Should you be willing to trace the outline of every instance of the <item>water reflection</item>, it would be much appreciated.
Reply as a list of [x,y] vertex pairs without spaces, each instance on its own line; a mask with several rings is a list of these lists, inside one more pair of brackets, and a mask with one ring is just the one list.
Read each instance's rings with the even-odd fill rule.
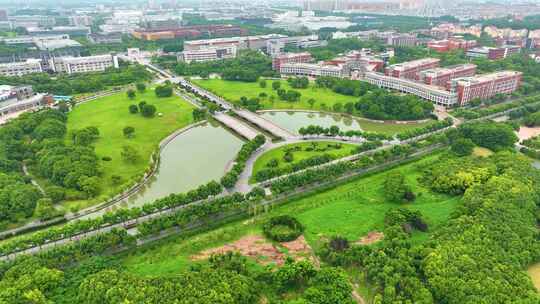
[[262,116],[293,133],[297,133],[300,128],[312,125],[319,125],[325,127],[329,127],[335,125],[341,128],[340,129],[345,131],[350,130],[362,130],[357,120],[345,115],[316,112],[306,112],[284,111],[277,111],[275,112],[267,112],[261,113]]

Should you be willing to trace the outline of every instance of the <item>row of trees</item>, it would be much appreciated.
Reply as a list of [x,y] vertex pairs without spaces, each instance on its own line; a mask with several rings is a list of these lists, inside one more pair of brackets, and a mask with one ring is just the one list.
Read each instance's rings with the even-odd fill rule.
[[103,216],[93,219],[81,220],[69,223],[63,226],[47,228],[36,232],[12,238],[3,242],[0,246],[0,254],[4,255],[21,250],[41,245],[51,241],[57,240],[72,236],[89,231],[95,230],[105,225],[110,225],[137,218],[141,216],[153,213],[157,211],[187,204],[203,200],[221,193],[222,189],[221,184],[211,180],[208,184],[202,185],[195,189],[184,193],[176,194],[172,194],[166,197],[158,199],[151,203],[146,204],[141,207],[127,208],[119,209],[113,212],[107,212]]
[[354,171],[365,169],[374,165],[379,165],[392,160],[402,158],[413,153],[416,149],[408,145],[394,146],[392,148],[374,152],[369,155],[365,155],[354,161],[345,161],[314,169],[309,169],[303,172],[287,176],[274,181],[270,186],[273,193],[278,194],[293,191],[301,187],[312,184],[329,181]]
[[439,130],[449,127],[453,125],[453,120],[450,118],[446,118],[445,120],[441,121],[434,122],[424,127],[403,131],[397,134],[396,137],[401,140],[405,140],[420,136],[426,134]]
[[304,136],[307,135],[320,135],[336,137],[336,136],[347,137],[362,137],[368,140],[388,140],[392,139],[392,137],[382,133],[371,132],[367,132],[355,130],[341,131],[338,126],[332,126],[328,128],[316,125],[308,125],[310,126],[300,128],[298,131],[299,134]]
[[243,145],[241,149],[238,153],[235,159],[235,163],[231,169],[221,178],[220,183],[226,188],[232,188],[236,183],[240,175],[244,169],[247,161],[252,154],[267,141],[263,135],[259,134],[254,139],[249,141]]

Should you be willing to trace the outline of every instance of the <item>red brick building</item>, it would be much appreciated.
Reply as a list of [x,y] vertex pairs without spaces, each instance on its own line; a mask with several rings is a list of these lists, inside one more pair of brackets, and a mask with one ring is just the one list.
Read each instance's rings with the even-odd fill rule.
[[312,61],[313,59],[310,53],[306,52],[301,52],[303,53],[285,53],[277,56],[272,59],[272,66],[273,70],[280,71],[280,69],[283,64],[292,63],[307,63]]
[[432,58],[425,58],[421,59],[402,63],[391,65],[385,69],[385,75],[398,78],[403,78],[416,80],[420,80],[420,72],[429,69],[435,68],[439,66],[440,59]]
[[434,50],[438,52],[448,52],[453,50],[460,49],[466,50],[477,46],[477,40],[466,40],[459,38],[450,38],[448,39],[428,42],[427,47]]
[[475,98],[486,99],[498,94],[509,94],[515,91],[519,88],[521,81],[522,73],[514,71],[502,71],[489,74],[485,74],[472,77],[459,78],[452,80],[451,91],[457,93],[459,105],[464,105]]
[[476,65],[472,64],[462,64],[448,67],[425,70],[420,73],[420,80],[426,84],[431,85],[445,87],[449,89],[451,80],[456,78],[474,76],[476,72]]
[[133,32],[132,35],[136,38],[149,41],[153,41],[167,39],[190,38],[197,38],[204,35],[209,36],[221,37],[226,36],[242,36],[247,35],[248,31],[237,26],[227,25],[199,25],[197,26],[189,26],[173,28],[164,28],[156,29],[138,30]]

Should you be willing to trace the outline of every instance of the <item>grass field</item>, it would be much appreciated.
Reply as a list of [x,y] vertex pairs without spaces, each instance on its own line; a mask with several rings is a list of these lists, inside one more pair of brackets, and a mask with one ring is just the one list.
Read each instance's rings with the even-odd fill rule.
[[[325,154],[329,154],[339,158],[350,155],[356,150],[356,145],[350,144],[340,144],[341,148],[338,149],[332,146],[338,144],[335,142],[302,142],[302,143],[286,145],[270,150],[259,157],[256,161],[253,168],[252,177],[261,170],[265,168],[270,160],[274,159],[278,159],[278,168],[280,168],[297,163],[302,160],[315,156]],[[288,150],[293,156],[293,162],[287,162],[282,159]],[[254,182],[253,177],[250,181]],[[312,151],[308,150],[312,149]]]
[[392,208],[403,207],[421,211],[430,228],[427,233],[414,232],[413,242],[421,242],[427,239],[432,231],[445,221],[454,208],[460,197],[451,197],[433,193],[419,185],[416,180],[420,173],[415,167],[419,162],[432,161],[439,155],[433,155],[416,162],[393,169],[402,172],[418,196],[414,203],[401,205],[385,201],[382,191],[382,184],[388,171],[357,179],[329,190],[290,201],[250,220],[233,222],[217,229],[197,234],[191,237],[177,236],[136,250],[120,256],[121,263],[130,271],[137,274],[150,276],[173,274],[194,264],[190,257],[202,250],[219,246],[236,240],[248,234],[261,233],[261,225],[271,216],[285,214],[294,215],[306,226],[304,235],[309,244],[317,251],[323,238],[335,235],[342,235],[352,241],[356,241],[369,232],[383,230],[384,213]]
[[[269,96],[261,101],[264,109],[302,109],[325,110],[331,109],[334,104],[339,103],[355,102],[358,98],[356,97],[338,94],[328,89],[322,88],[317,88],[312,84],[306,89],[293,89],[297,91],[301,93],[301,97],[299,101],[295,102],[291,102],[279,100],[276,92],[271,88],[272,80],[267,80],[267,88],[261,88],[258,82],[251,83],[235,81],[227,81],[219,79],[199,80],[193,79],[194,83],[219,95],[232,102],[237,104],[242,96],[249,98],[259,97],[260,93],[264,92]],[[287,81],[281,81],[281,88],[288,90],[292,89],[287,83]],[[316,101],[312,108],[307,101],[312,98]],[[273,103],[269,100],[270,96],[275,96],[275,100]]]
[[[115,175],[121,176],[125,185],[134,182],[135,178],[142,175],[149,164],[151,154],[157,147],[160,141],[175,131],[192,123],[192,105],[176,96],[164,98],[157,98],[152,89],[147,89],[145,93],[137,93],[135,100],[130,100],[124,92],[94,100],[75,107],[68,117],[68,130],[71,131],[94,125],[99,129],[100,137],[95,143],[95,150],[99,158],[107,156],[111,157],[113,161],[99,161],[104,174],[101,178],[101,193],[99,197],[89,201],[67,202],[68,208],[81,208],[98,202],[118,192],[124,185],[113,186],[110,176]],[[157,110],[155,117],[151,118],[146,118],[139,114],[130,114],[127,107],[132,104],[137,104],[142,101],[156,106]],[[123,161],[120,154],[124,144],[136,148],[140,156],[139,160],[134,164],[130,164]],[[129,139],[124,137],[122,129],[127,126],[135,127],[135,136]],[[162,112],[162,117],[156,114]]]

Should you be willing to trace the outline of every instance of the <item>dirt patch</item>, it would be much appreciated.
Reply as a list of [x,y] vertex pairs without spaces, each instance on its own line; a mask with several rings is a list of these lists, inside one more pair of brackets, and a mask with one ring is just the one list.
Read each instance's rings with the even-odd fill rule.
[[320,263],[313,253],[313,251],[309,244],[306,241],[303,235],[300,235],[295,241],[286,242],[279,244],[286,249],[288,253],[293,259],[298,261],[307,259],[311,261],[316,267],[320,267]]
[[376,231],[371,231],[373,232],[369,232],[366,236],[362,237],[359,241],[356,242],[356,244],[363,245],[369,245],[377,242],[383,239],[384,237],[384,233]]
[[281,266],[285,260],[285,256],[272,244],[261,236],[255,235],[248,235],[236,241],[217,248],[208,249],[192,257],[192,260],[200,260],[207,259],[214,254],[222,254],[231,251],[240,253],[242,255],[253,258],[258,262],[265,265],[269,264],[273,262]]
[[192,260],[202,260],[207,259],[214,254],[222,254],[230,251],[239,253],[242,255],[252,258],[261,264],[266,265],[273,263],[277,265],[283,265],[288,256],[296,260],[301,260],[308,259],[318,266],[319,262],[313,254],[312,248],[306,242],[303,235],[293,241],[281,243],[277,246],[268,241],[264,237],[257,235],[248,235],[232,243],[226,244],[220,247],[210,249],[203,251],[198,254],[191,257]]
[[519,132],[518,130],[517,134],[520,140],[521,141],[540,135],[540,127],[531,127],[521,126]]

